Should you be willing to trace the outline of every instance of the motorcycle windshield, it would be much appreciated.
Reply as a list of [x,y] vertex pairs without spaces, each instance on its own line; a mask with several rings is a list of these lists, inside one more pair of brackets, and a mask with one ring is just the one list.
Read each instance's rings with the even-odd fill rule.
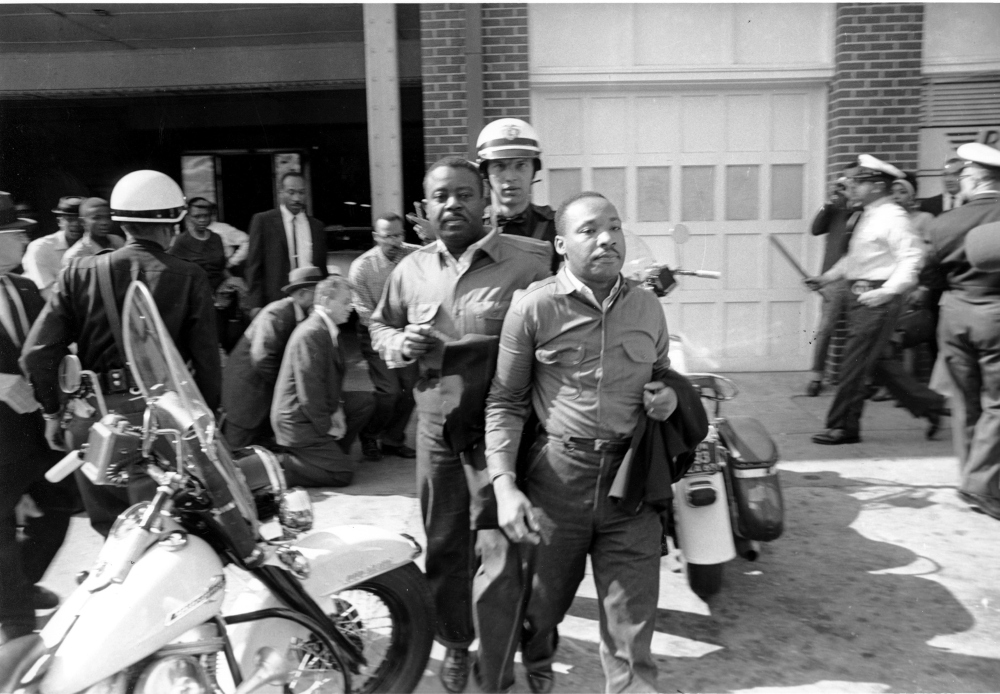
[[[166,407],[175,403],[180,405],[181,417],[173,416],[173,424],[184,430],[185,440],[193,445],[192,432],[198,444],[185,461],[195,468],[197,476],[203,481],[221,478],[227,487],[241,515],[252,525],[256,525],[256,514],[251,494],[225,446],[219,442],[214,414],[207,405],[165,326],[148,288],[141,282],[133,281],[128,290],[123,308],[123,337],[127,360],[135,381],[153,411],[176,412],[177,407]],[[156,407],[155,402],[160,398],[165,407]],[[210,464],[215,470],[202,469]]]

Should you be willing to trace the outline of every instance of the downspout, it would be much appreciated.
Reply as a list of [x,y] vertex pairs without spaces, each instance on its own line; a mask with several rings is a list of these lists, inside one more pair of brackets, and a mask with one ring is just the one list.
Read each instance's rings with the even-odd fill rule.
[[467,85],[467,120],[469,136],[469,159],[476,160],[476,140],[484,125],[483,88],[482,25],[482,5],[475,3],[465,5],[465,49]]

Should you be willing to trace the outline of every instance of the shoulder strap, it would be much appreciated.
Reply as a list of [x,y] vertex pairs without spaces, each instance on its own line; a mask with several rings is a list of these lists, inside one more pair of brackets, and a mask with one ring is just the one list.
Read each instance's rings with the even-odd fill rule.
[[100,254],[96,262],[96,267],[100,290],[108,321],[111,330],[123,365],[126,359],[119,311],[113,289],[110,265],[110,253]]

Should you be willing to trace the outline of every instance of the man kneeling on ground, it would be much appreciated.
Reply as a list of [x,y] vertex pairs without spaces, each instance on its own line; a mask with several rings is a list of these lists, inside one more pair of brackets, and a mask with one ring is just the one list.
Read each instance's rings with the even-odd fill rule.
[[271,421],[277,442],[286,451],[284,466],[288,486],[341,487],[351,484],[356,464],[350,453],[352,443],[375,409],[373,396],[366,392],[342,393],[345,370],[344,354],[340,346],[338,325],[347,322],[351,309],[351,292],[347,280],[340,276],[331,276],[316,285],[313,314],[296,327],[287,345],[275,388],[271,411]]

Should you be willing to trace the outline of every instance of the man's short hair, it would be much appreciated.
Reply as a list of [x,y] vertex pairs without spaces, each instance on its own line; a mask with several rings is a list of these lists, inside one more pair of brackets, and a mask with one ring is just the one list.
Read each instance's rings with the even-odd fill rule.
[[187,204],[189,210],[194,207],[203,207],[208,209],[211,211],[215,209],[215,203],[203,197],[194,197],[189,200]]
[[402,217],[394,212],[387,212],[379,216],[375,221],[385,221],[390,223],[399,221],[398,222],[402,223]]
[[163,227],[174,227],[176,223],[158,221],[154,222],[123,222],[120,224],[123,231],[137,238],[152,238]]
[[561,235],[565,235],[565,223],[564,219],[567,209],[577,201],[588,198],[598,198],[609,202],[607,198],[603,194],[593,191],[583,191],[572,196],[563,201],[559,206],[555,215],[555,223],[557,234]]
[[423,185],[425,189],[428,180],[431,173],[440,168],[450,168],[465,169],[474,175],[477,180],[482,180],[482,176],[478,167],[472,162],[460,156],[449,156],[438,160],[428,168],[423,181]]
[[314,296],[314,305],[324,305],[332,299],[342,292],[350,293],[350,285],[347,279],[341,275],[337,274],[331,274],[316,284]]
[[280,185],[283,189],[286,179],[291,177],[295,177],[302,178],[304,181],[305,179],[304,175],[299,171],[289,171],[282,175],[280,179]]

